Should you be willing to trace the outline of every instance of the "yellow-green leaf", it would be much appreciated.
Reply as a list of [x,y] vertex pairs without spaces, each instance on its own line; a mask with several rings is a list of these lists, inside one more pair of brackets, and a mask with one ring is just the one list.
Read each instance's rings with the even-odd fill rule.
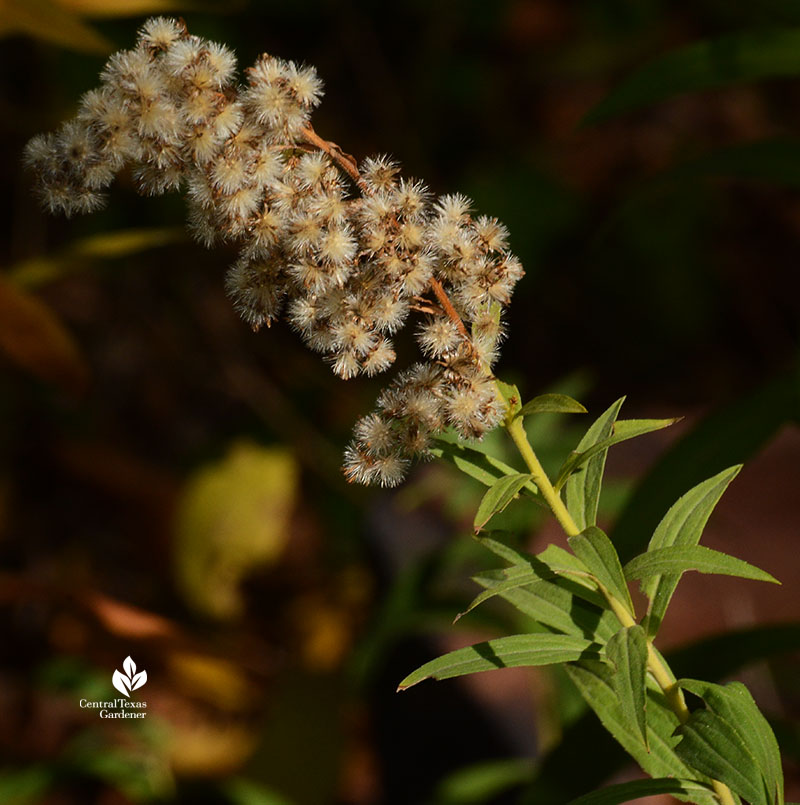
[[175,567],[178,584],[188,603],[205,614],[220,618],[231,618],[241,613],[243,605],[239,587],[245,576],[255,568],[276,561],[290,537],[289,524],[298,484],[298,468],[292,455],[283,448],[266,448],[244,442],[233,445],[222,460],[201,469],[187,481],[176,516]]
[[111,42],[69,10],[61,5],[50,0],[3,0],[0,4],[0,36],[24,34],[68,48],[84,52],[104,54],[110,53],[113,49]]

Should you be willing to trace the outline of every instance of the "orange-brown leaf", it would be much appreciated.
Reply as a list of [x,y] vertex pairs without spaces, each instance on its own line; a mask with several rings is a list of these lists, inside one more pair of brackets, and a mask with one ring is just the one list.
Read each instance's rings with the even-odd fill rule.
[[44,381],[71,393],[78,394],[85,390],[88,379],[88,369],[76,343],[71,335],[51,309],[36,297],[16,288],[0,277],[0,350],[15,364]]

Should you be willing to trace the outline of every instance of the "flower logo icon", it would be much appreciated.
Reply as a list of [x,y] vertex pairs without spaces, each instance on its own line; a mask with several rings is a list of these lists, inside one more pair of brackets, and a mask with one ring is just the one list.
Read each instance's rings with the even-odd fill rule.
[[129,698],[131,692],[143,686],[147,681],[147,674],[144,670],[136,674],[136,664],[129,655],[123,663],[124,674],[117,670],[115,670],[112,678],[112,682],[115,688],[125,696]]

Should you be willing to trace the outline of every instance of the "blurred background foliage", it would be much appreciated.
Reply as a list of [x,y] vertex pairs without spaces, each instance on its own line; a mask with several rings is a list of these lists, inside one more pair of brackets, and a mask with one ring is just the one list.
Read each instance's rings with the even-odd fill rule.
[[[281,3],[250,0],[4,0],[0,5],[0,180],[5,190],[0,247],[0,687],[0,801],[11,803],[227,802],[239,805],[561,803],[601,782],[635,775],[559,672],[510,670],[394,694],[398,679],[443,649],[521,628],[501,605],[450,624],[474,592],[466,577],[492,563],[467,537],[480,486],[435,463],[420,467],[410,482],[392,494],[346,486],[338,467],[354,419],[371,407],[382,380],[339,382],[282,326],[254,335],[237,320],[221,289],[229,252],[205,252],[185,236],[180,198],[139,199],[124,176],[102,214],[66,222],[40,213],[19,160],[26,139],[69,116],[113,49],[129,47],[145,14],[183,14],[191,31],[234,46],[243,68],[263,51],[316,65],[328,88],[315,128],[359,157],[388,151],[437,192],[460,191],[507,224],[527,271],[511,309],[510,335],[499,372],[529,395],[551,389],[577,395],[596,413],[624,391],[631,414],[687,417],[670,431],[616,449],[602,512],[623,554],[636,549],[677,494],[733,462],[750,462],[712,522],[711,540],[782,578],[783,589],[753,592],[744,582],[686,580],[663,632],[680,674],[746,680],[775,725],[787,756],[788,798],[798,798],[800,600],[797,595],[798,376],[800,185],[800,5],[792,0],[729,4],[720,0],[516,0],[381,4],[342,0]],[[145,722],[102,722],[78,700],[112,698],[111,675],[129,653],[148,674]],[[533,443],[551,464],[576,443],[581,423],[544,416],[531,423]],[[533,545],[560,538],[537,510],[519,505],[500,524]],[[400,362],[413,360],[413,343],[400,342]]]

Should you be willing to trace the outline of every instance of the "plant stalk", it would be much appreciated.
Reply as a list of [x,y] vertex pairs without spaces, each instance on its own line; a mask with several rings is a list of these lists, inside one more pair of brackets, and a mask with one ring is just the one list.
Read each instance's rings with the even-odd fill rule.
[[[565,505],[540,463],[528,439],[521,416],[511,417],[506,420],[505,426],[528,469],[536,486],[557,520],[568,537],[579,534],[580,530]],[[681,689],[677,686],[674,676],[664,661],[655,650],[652,642],[648,637],[647,646],[648,654],[647,667],[664,694],[668,705],[681,724],[686,723],[690,715]],[[623,627],[629,627],[636,624],[636,620],[626,607],[605,589],[601,589],[613,611]],[[720,805],[735,805],[735,800],[728,786],[718,780],[712,780],[712,786]]]

